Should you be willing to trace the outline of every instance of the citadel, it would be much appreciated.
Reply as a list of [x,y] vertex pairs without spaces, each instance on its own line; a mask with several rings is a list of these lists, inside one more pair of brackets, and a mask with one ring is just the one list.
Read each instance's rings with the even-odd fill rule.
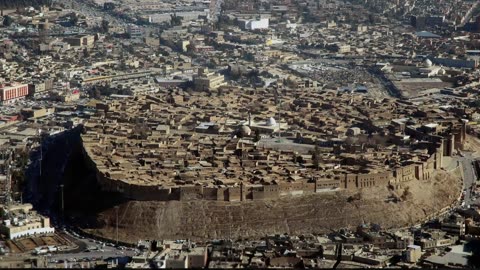
[[[152,94],[133,98],[118,96],[95,104],[94,114],[84,124],[85,132],[82,136],[85,160],[97,171],[97,180],[104,191],[121,192],[125,198],[136,200],[196,200],[237,201],[271,199],[289,195],[298,195],[340,190],[360,190],[381,186],[399,190],[405,182],[428,180],[443,166],[443,157],[450,156],[463,145],[466,137],[466,120],[460,119],[465,112],[448,106],[433,110],[427,105],[420,108],[409,102],[387,99],[378,101],[368,97],[345,95],[311,89],[293,90],[282,98],[282,111],[278,105],[278,90],[270,89],[250,95],[248,90],[229,87],[218,94],[175,92],[165,95]],[[404,113],[415,117],[403,117]]]

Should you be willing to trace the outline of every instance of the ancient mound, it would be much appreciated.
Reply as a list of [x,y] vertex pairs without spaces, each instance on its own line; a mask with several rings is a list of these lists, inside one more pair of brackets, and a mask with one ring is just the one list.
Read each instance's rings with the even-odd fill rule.
[[[200,239],[210,239],[226,237],[238,238],[259,237],[266,234],[279,233],[301,234],[306,233],[323,233],[343,227],[353,227],[365,222],[379,223],[383,228],[396,228],[413,225],[419,222],[455,201],[461,190],[461,177],[452,173],[438,171],[435,177],[427,181],[412,181],[406,184],[403,190],[392,191],[386,188],[367,189],[357,192],[339,191],[335,192],[294,197],[285,197],[275,200],[253,201],[233,203],[213,201],[192,201],[188,202],[174,201],[163,202],[155,201],[132,201],[121,203],[119,210],[119,237],[121,241],[135,242],[139,239],[179,239],[183,238]],[[85,231],[108,238],[115,238],[116,213],[114,207],[99,212],[96,218],[97,227],[84,227]]]

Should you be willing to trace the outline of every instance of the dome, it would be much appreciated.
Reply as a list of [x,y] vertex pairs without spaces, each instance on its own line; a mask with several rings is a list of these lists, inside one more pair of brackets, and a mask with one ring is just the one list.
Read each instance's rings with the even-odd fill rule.
[[242,136],[249,136],[251,133],[252,132],[250,127],[249,127],[245,125],[244,125],[240,127],[239,131]]
[[433,64],[431,60],[430,59],[426,59],[424,62],[424,66],[427,67],[432,67]]
[[267,126],[275,126],[277,124],[275,119],[272,117],[270,117],[266,122]]

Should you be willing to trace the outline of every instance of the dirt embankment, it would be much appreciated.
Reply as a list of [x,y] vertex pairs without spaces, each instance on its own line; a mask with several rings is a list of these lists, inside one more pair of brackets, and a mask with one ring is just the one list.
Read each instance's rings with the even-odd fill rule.
[[467,133],[465,144],[464,142],[463,149],[464,151],[468,151],[475,152],[478,156],[478,154],[480,151],[480,140],[478,137],[468,134]]
[[[379,224],[385,228],[395,228],[412,225],[424,220],[428,216],[451,204],[458,196],[461,190],[461,181],[460,176],[440,171],[430,181],[412,181],[406,185],[405,189],[393,192],[385,187],[366,189],[360,192],[349,192],[343,191],[294,197],[287,197],[272,201],[251,201],[234,203],[210,201],[201,201],[181,202],[177,201],[161,202],[152,201],[148,202],[132,201],[121,203],[119,210],[119,239],[126,242],[135,242],[139,239],[211,239],[224,237],[241,238],[252,238],[274,233],[300,234],[305,233],[323,233],[343,227],[354,227],[364,222],[371,222]],[[97,228],[85,228],[86,231],[108,238],[115,238],[116,213],[114,207],[100,211],[96,216]],[[392,202],[392,197],[397,197],[400,201]],[[353,202],[349,197],[355,198]]]

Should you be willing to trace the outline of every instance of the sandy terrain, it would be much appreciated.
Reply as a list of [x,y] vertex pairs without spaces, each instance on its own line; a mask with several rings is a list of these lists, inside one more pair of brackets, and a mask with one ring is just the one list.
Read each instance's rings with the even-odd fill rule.
[[[467,134],[465,143],[463,146],[463,150],[466,151],[476,152],[480,152],[480,139],[474,136],[470,135]],[[477,154],[478,156],[478,153]]]

